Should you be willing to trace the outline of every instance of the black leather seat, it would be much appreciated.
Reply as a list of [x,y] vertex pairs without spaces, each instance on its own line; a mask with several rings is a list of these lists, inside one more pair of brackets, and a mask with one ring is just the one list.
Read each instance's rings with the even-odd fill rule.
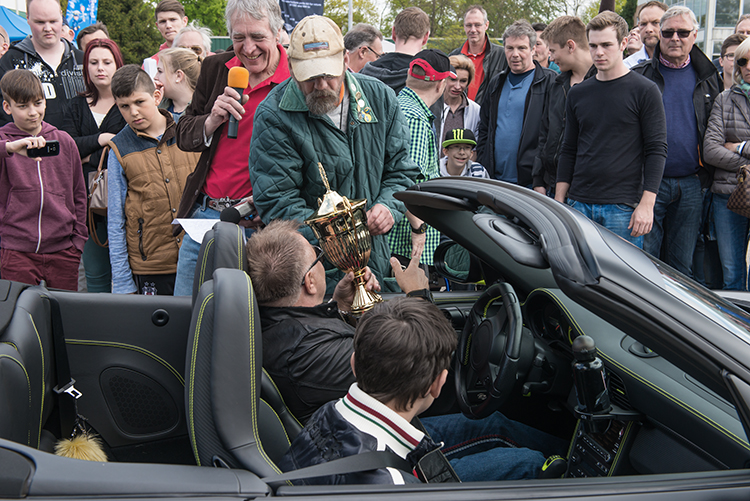
[[289,447],[290,440],[276,412],[261,399],[262,341],[257,306],[249,276],[241,270],[216,269],[212,279],[201,286],[193,311],[186,364],[187,371],[185,391],[186,413],[191,443],[198,464],[244,468],[262,477],[279,473],[276,463]]
[[[205,281],[212,279],[215,270],[223,268],[242,270],[247,273],[246,237],[243,229],[237,224],[219,221],[205,235],[198,256],[193,289],[193,304],[194,304],[200,288]],[[283,398],[275,384],[264,369],[261,380],[261,398],[272,407],[281,420],[290,439],[294,439],[302,429],[302,425],[288,409],[285,404]]]
[[52,389],[55,385],[53,343],[49,302],[45,299],[48,293],[46,289],[7,281],[0,281],[0,350],[0,399],[3,409],[0,413],[0,438],[49,451],[54,446],[54,437],[42,430],[54,407],[54,394]]

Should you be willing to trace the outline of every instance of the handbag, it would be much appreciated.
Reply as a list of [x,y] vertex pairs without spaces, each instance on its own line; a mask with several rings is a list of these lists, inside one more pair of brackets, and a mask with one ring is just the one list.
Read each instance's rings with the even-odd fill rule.
[[89,235],[96,244],[102,247],[108,247],[108,240],[101,244],[96,231],[94,215],[107,216],[108,194],[108,186],[107,169],[103,167],[108,156],[109,145],[103,150],[97,170],[89,173],[88,186],[89,186],[88,205],[88,225]]

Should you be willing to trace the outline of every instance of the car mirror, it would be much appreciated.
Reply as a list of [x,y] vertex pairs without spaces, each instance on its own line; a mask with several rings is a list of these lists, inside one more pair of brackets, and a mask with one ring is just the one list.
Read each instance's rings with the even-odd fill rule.
[[475,256],[452,240],[447,240],[438,245],[434,254],[434,265],[438,273],[443,277],[451,281],[463,284],[473,284],[483,280],[482,268],[480,260]]

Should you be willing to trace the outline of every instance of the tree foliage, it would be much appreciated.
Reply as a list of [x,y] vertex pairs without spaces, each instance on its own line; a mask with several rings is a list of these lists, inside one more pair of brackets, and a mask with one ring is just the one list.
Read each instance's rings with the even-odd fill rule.
[[[379,28],[381,24],[381,15],[374,0],[353,0],[353,23],[367,23]],[[330,18],[341,28],[345,34],[348,29],[348,0],[324,0],[324,15]],[[390,30],[384,33],[386,36],[390,34]]]
[[156,53],[163,40],[155,24],[153,6],[146,3],[141,0],[99,0],[98,19],[107,26],[110,36],[120,46],[125,64],[141,64],[142,60]]
[[190,20],[195,20],[199,23],[211,29],[214,35],[218,36],[222,36],[227,34],[225,19],[226,0],[181,0],[185,10],[186,14]]

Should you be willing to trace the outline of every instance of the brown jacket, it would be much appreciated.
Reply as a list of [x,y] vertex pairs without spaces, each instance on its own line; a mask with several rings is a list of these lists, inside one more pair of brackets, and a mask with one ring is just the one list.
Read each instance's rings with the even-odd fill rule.
[[128,182],[127,197],[125,203],[125,226],[129,263],[133,273],[138,275],[175,273],[181,237],[172,235],[173,224],[187,178],[193,171],[198,160],[198,154],[179,150],[175,141],[176,126],[171,114],[165,110],[159,110],[167,119],[167,127],[161,139],[157,140],[147,135],[127,127],[109,143],[121,166]]

